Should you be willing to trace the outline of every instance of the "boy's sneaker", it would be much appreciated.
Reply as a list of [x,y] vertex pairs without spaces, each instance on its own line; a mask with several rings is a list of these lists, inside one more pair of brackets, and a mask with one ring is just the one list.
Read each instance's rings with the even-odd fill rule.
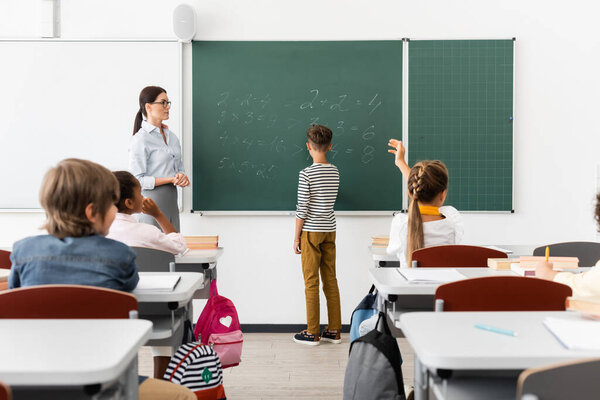
[[341,334],[339,330],[337,331],[330,331],[327,327],[321,334],[321,339],[332,343],[338,344],[342,342],[341,338]]
[[299,333],[295,334],[293,339],[296,343],[314,346],[320,344],[320,341],[318,336],[310,333],[309,334],[307,330],[304,330]]

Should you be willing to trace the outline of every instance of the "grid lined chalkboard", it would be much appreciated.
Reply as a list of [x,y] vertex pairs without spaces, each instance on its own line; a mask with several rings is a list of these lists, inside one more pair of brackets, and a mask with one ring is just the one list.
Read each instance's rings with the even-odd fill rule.
[[325,124],[333,130],[333,148],[328,158],[340,170],[340,188],[335,210],[359,211],[397,210],[401,208],[401,178],[393,164],[393,157],[387,153],[387,142],[390,137],[400,137],[402,125],[402,40],[388,41],[290,42],[259,42],[197,41],[193,43],[193,209],[203,211],[286,211],[295,209],[299,171],[312,163],[305,146],[307,129],[311,123]]
[[509,211],[513,209],[513,59],[514,40],[411,40],[408,46],[409,71],[408,152],[410,166],[423,159],[440,159],[448,166],[450,177],[450,186],[446,203],[455,206],[458,210],[481,211]]

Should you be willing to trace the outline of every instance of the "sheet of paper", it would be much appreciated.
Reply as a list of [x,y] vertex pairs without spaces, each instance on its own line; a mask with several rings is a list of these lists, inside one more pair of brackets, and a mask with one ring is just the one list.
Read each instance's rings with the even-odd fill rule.
[[397,268],[397,271],[410,283],[446,283],[464,279],[466,279],[466,276],[462,274],[455,269],[431,269],[409,268]]
[[571,350],[600,350],[600,321],[571,320],[549,317],[544,320],[544,324],[549,331],[553,334],[564,347]]
[[497,250],[503,252],[507,254],[512,254],[513,252],[512,250],[499,247],[491,245],[486,245],[488,246],[482,246],[490,249]]
[[181,278],[181,275],[172,274],[164,275],[154,275],[150,276],[146,275],[140,275],[138,284],[135,290],[142,291],[156,291],[171,292],[175,287]]

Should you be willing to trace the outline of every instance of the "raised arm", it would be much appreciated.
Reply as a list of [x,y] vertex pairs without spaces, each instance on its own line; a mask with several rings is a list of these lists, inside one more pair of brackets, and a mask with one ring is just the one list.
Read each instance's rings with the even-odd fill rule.
[[400,170],[404,178],[407,179],[410,173],[410,167],[407,163],[405,159],[405,149],[401,141],[394,139],[389,139],[388,145],[393,149],[388,149],[388,152],[395,155],[395,164]]

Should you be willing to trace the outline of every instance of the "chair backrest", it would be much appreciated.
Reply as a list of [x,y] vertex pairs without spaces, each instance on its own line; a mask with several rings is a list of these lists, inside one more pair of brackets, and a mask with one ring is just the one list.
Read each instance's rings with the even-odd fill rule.
[[417,267],[487,267],[488,258],[507,258],[507,254],[500,251],[484,247],[464,245],[445,245],[422,248],[413,252],[412,257],[413,263],[417,261]]
[[540,368],[527,369],[520,374],[517,385],[517,400],[525,399],[526,398],[544,400],[558,400],[569,399],[588,400],[597,399],[600,395],[600,359],[578,361],[558,364]]
[[0,400],[11,400],[12,398],[11,392],[10,388],[6,385],[4,383],[0,382]]
[[10,255],[11,253],[10,251],[2,250],[0,250],[0,268],[5,269],[10,269],[11,267]]
[[[600,259],[600,243],[596,242],[564,242],[547,245],[551,256],[568,257],[579,257],[579,267],[590,267],[595,265]],[[544,256],[546,246],[536,247],[533,253],[534,256]]]
[[168,252],[160,250],[140,247],[130,247],[136,252],[136,263],[139,271],[144,272],[169,272],[169,264],[175,261],[174,255]]
[[571,287],[556,282],[533,278],[512,276],[490,276],[457,281],[445,284],[438,287],[435,294],[435,301],[443,300],[443,311],[564,311],[566,298],[572,295]]
[[0,292],[0,318],[56,319],[103,318],[130,318],[130,311],[138,311],[138,303],[136,297],[130,293],[109,289],[90,286],[72,285],[42,285],[14,289]]

